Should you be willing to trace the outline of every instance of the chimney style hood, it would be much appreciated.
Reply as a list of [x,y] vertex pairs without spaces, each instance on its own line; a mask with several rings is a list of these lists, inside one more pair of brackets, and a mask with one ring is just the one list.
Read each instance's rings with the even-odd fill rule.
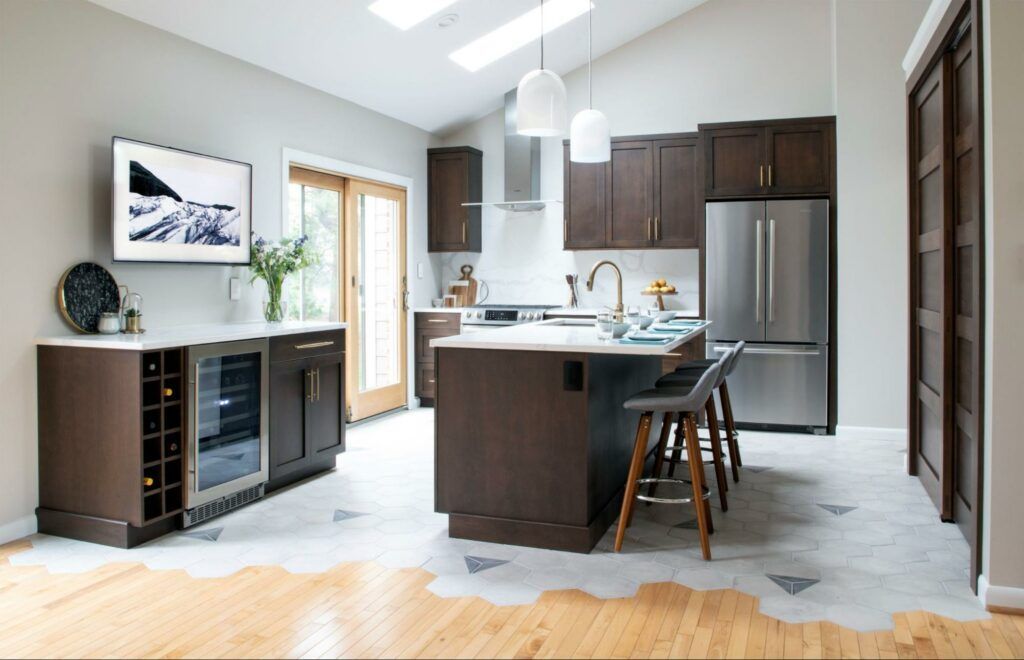
[[504,201],[498,202],[467,203],[462,206],[493,206],[507,211],[520,212],[530,212],[543,210],[546,204],[557,200],[539,200],[541,151],[540,138],[521,135],[516,131],[516,88],[505,94],[504,146],[505,150],[504,185]]

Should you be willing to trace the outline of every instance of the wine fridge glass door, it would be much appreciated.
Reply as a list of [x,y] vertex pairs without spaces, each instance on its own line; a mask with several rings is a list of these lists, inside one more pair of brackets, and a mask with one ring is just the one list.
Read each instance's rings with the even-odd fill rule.
[[266,438],[267,364],[266,342],[235,342],[225,345],[197,347],[190,354],[190,384],[191,390],[189,473],[190,481],[188,508],[237,492],[266,480],[267,452]]

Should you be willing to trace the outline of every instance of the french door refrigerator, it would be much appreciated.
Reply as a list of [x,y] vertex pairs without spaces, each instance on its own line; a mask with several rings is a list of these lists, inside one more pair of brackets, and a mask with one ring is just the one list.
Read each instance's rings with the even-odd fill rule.
[[707,316],[713,322],[707,333],[707,357],[716,358],[741,339],[747,342],[744,354],[727,383],[736,423],[755,428],[786,428],[825,433],[828,423],[828,365],[829,273],[828,200],[759,201],[709,202],[706,208],[706,268]]

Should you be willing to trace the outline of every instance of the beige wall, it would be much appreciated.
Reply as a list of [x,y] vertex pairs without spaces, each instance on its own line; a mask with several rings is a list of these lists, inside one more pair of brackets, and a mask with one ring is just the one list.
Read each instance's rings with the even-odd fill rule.
[[1021,473],[1024,468],[1024,407],[1020,404],[1024,386],[1024,346],[1021,342],[1021,329],[1024,325],[1024,208],[1024,132],[1020,126],[1024,102],[1024,3],[1017,0],[991,0],[983,3],[985,139],[986,306],[985,351],[985,477],[983,571],[990,584],[1018,590],[1009,594],[1009,600],[990,599],[996,604],[1024,608],[1024,490],[1021,486]]
[[[0,368],[0,541],[23,534],[37,503],[36,408],[33,336],[68,332],[54,305],[54,287],[63,270],[77,261],[94,260],[111,268],[118,281],[144,294],[146,324],[153,326],[258,318],[262,294],[243,283],[243,301],[228,301],[228,278],[233,275],[245,276],[245,270],[214,266],[110,265],[110,140],[119,135],[253,163],[253,219],[255,231],[273,237],[281,230],[281,148],[288,147],[411,177],[416,181],[411,210],[420,220],[412,237],[417,261],[425,261],[426,149],[433,138],[428,133],[80,0],[3,0],[0,4],[0,221],[4,257],[0,258]],[[428,301],[435,284],[429,268],[416,300]]]
[[[694,131],[699,123],[706,122],[832,114],[831,4],[820,0],[714,0],[698,7],[594,61],[594,105],[609,118],[612,135],[626,135]],[[563,206],[553,203],[541,214],[513,214],[486,207],[483,213],[483,254],[434,255],[444,281],[457,275],[461,263],[475,264],[475,276],[488,281],[498,302],[547,302],[562,305],[568,297],[564,274],[576,272],[584,279],[594,261],[613,258],[624,270],[624,296],[628,305],[646,305],[651,301],[638,293],[653,277],[666,277],[684,293],[670,304],[695,309],[698,305],[698,253],[694,250],[598,251],[567,252],[562,249]],[[484,200],[490,201],[503,198],[503,114],[499,110],[444,138],[447,145],[469,144],[484,150]],[[542,139],[542,198],[562,200],[562,139]],[[570,118],[587,104],[587,74],[585,66],[565,76]],[[614,279],[601,275],[592,294],[580,291],[583,306],[600,306],[614,301]]]
[[889,373],[902,374],[907,363],[907,229],[906,90],[901,62],[928,6],[927,0],[837,0],[835,14],[838,218],[838,419],[840,425],[906,429],[906,377],[886,378],[879,375]]

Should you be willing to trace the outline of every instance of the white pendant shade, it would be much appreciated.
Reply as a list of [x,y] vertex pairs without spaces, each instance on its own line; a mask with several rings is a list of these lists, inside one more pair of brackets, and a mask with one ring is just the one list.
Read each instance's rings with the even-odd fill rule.
[[567,115],[566,104],[566,88],[560,77],[551,70],[537,69],[526,74],[518,85],[516,102],[517,132],[522,135],[542,137],[555,137],[564,135]]
[[610,132],[608,120],[602,112],[592,109],[586,109],[576,114],[572,121],[570,131],[570,160],[574,162],[590,163],[605,162],[610,161]]

